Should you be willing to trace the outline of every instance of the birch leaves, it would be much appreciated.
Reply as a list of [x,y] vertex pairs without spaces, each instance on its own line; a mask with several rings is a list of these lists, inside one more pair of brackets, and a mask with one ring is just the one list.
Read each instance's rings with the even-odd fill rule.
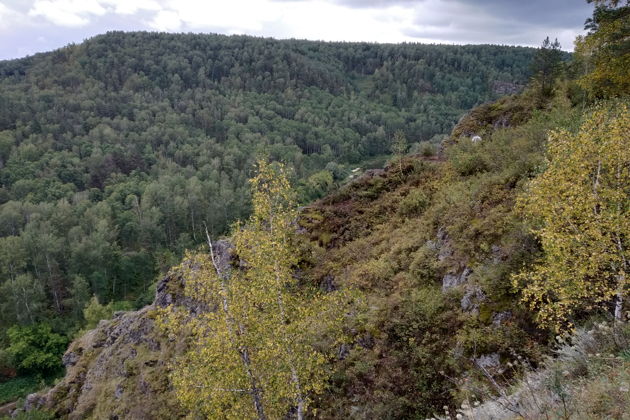
[[549,162],[545,171],[532,181],[528,191],[521,197],[520,204],[525,216],[534,226],[533,230],[541,242],[544,255],[531,271],[524,272],[514,277],[515,284],[523,287],[523,298],[537,314],[541,324],[559,329],[568,324],[575,313],[605,306],[615,301],[615,316],[620,318],[624,298],[627,292],[627,279],[630,272],[630,116],[627,104],[618,103],[612,106],[598,108],[588,116],[576,135],[562,130],[550,134],[548,149]]
[[158,321],[172,334],[180,334],[184,330],[189,333],[188,349],[174,366],[171,378],[180,401],[193,417],[236,419],[279,419],[287,416],[302,419],[309,405],[310,397],[322,391],[328,376],[325,364],[341,336],[349,296],[342,292],[322,294],[315,290],[298,285],[293,273],[298,256],[291,244],[296,214],[294,197],[283,166],[259,161],[257,175],[250,181],[253,194],[253,215],[246,225],[235,225],[232,239],[234,246],[232,251],[239,261],[239,266],[232,269],[218,254],[189,256],[187,265],[181,267],[186,280],[185,294],[205,309],[194,315],[171,306]]

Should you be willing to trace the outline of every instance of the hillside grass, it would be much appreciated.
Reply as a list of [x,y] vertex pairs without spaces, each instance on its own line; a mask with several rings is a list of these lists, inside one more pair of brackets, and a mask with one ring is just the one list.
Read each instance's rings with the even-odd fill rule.
[[[496,357],[502,365],[518,356],[537,366],[548,352],[549,334],[537,328],[528,309],[520,304],[518,292],[511,287],[510,275],[540,252],[537,244],[513,211],[516,198],[527,182],[542,169],[548,131],[559,127],[576,131],[582,114],[560,94],[543,109],[537,109],[531,96],[522,95],[470,114],[481,122],[462,120],[466,126],[484,126],[486,130],[482,142],[472,143],[467,135],[452,137],[440,158],[408,157],[380,172],[366,174],[354,182],[304,210],[301,225],[306,231],[311,252],[303,262],[306,277],[328,288],[349,286],[364,290],[371,310],[355,325],[356,339],[344,358],[335,365],[336,372],[328,393],[319,401],[320,418],[423,418],[446,406],[452,411],[462,403],[461,384],[474,378],[484,382],[483,375],[475,370],[475,361],[483,357]],[[486,124],[499,114],[501,106],[507,114],[518,108],[529,116],[524,123],[506,126]],[[460,275],[466,271],[471,273],[463,285],[443,291],[441,282],[446,274]]]
[[0,382],[0,405],[16,400],[36,391],[42,387],[41,380],[37,375],[31,375],[29,376],[23,376],[10,379],[4,382]]

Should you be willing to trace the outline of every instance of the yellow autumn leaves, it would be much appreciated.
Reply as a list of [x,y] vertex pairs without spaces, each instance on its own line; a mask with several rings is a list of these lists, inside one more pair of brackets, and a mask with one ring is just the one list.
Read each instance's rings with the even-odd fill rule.
[[545,171],[531,182],[528,189],[519,200],[520,210],[533,227],[533,231],[542,245],[543,255],[534,267],[513,277],[514,284],[522,289],[523,299],[537,315],[540,324],[559,330],[571,326],[571,319],[576,313],[615,304],[616,317],[620,317],[627,289],[626,283],[630,269],[630,116],[627,104],[616,101],[613,105],[600,106],[587,116],[578,132],[557,131],[550,133],[548,147],[548,163]]
[[179,399],[192,418],[257,419],[302,418],[308,409],[312,396],[322,391],[328,377],[326,363],[342,337],[343,325],[352,297],[349,292],[339,291],[324,294],[315,289],[299,285],[293,273],[299,258],[292,244],[297,212],[293,195],[284,166],[259,161],[257,175],[250,180],[253,196],[253,214],[247,223],[234,225],[232,239],[235,268],[222,266],[216,254],[189,255],[186,263],[179,268],[186,280],[185,294],[206,310],[196,314],[171,306],[157,320],[169,334],[180,337],[188,335],[187,350],[173,365],[171,379]]

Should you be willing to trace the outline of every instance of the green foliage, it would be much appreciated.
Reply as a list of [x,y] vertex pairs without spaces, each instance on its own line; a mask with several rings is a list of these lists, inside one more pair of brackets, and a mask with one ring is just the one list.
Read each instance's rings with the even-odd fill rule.
[[150,300],[150,288],[157,277],[179,262],[185,250],[197,248],[205,239],[204,224],[213,236],[224,234],[234,220],[246,218],[252,209],[248,187],[249,169],[260,154],[292,166],[301,204],[320,198],[347,180],[351,168],[381,168],[388,157],[390,141],[398,130],[412,143],[425,142],[446,134],[469,107],[496,97],[491,87],[498,81],[521,85],[528,79],[528,65],[535,51],[529,48],[493,46],[385,45],[361,43],[331,43],[232,36],[111,32],[50,53],[0,63],[0,294],[9,298],[0,300],[0,330],[48,319],[72,332],[80,327],[83,307],[93,294],[102,302],[132,301],[140,306]]
[[586,21],[585,28],[590,31],[586,36],[580,37],[576,40],[576,66],[581,77],[578,83],[593,98],[608,98],[622,96],[630,94],[630,77],[627,70],[630,65],[630,46],[627,35],[630,30],[630,4],[626,1],[596,1],[596,6],[593,12],[593,16]]
[[417,215],[421,213],[426,209],[430,202],[430,198],[426,192],[419,188],[411,191],[409,193],[405,198],[401,200],[398,209],[399,213],[405,216]]
[[62,369],[61,356],[65,350],[68,342],[66,338],[54,332],[48,324],[41,323],[26,327],[14,326],[7,331],[9,345],[7,349],[8,354],[13,358],[13,363],[20,372],[49,374],[54,373]]
[[300,189],[301,195],[300,201],[308,203],[323,196],[330,191],[337,185],[334,181],[333,174],[327,170],[322,170],[310,176],[303,184]]
[[240,267],[230,268],[224,259],[230,255],[216,256],[209,241],[211,256],[202,255],[190,256],[184,267],[186,280],[185,295],[210,310],[192,316],[170,305],[158,321],[171,335],[190,333],[190,347],[176,362],[171,377],[180,401],[189,412],[208,418],[283,418],[295,409],[297,419],[303,419],[314,395],[322,394],[328,375],[326,364],[343,337],[343,325],[351,296],[340,291],[322,295],[317,290],[299,286],[292,271],[297,262],[297,254],[293,246],[293,224],[296,217],[295,198],[282,165],[270,165],[260,160],[257,175],[251,179],[254,212],[246,225],[235,224],[233,236],[234,252],[242,263]]
[[[21,420],[53,420],[56,418],[54,414],[46,410],[33,409],[26,412],[22,411],[18,412],[15,416],[10,417],[6,417],[6,420],[16,420],[14,419]],[[5,417],[0,417],[0,419],[5,420]]]
[[15,278],[6,282],[0,286],[0,294],[6,298],[0,304],[2,311],[2,318],[8,324],[16,323],[19,324],[31,324],[42,319],[46,308],[46,301],[45,292],[42,284],[32,277],[30,273],[18,274]]
[[419,154],[424,157],[431,157],[437,154],[437,150],[438,148],[435,143],[431,142],[421,142],[415,143],[410,147],[410,154]]
[[41,387],[40,378],[38,375],[32,375],[28,376],[23,376],[14,378],[0,382],[0,405],[16,400],[36,391]]
[[[464,380],[477,377],[471,359],[496,352],[502,361],[515,352],[536,362],[540,359],[545,338],[536,329],[532,314],[518,303],[518,295],[511,286],[511,275],[533,260],[539,251],[536,243],[514,211],[516,198],[528,180],[540,171],[549,130],[558,126],[574,131],[579,124],[580,113],[560,98],[549,100],[550,110],[534,111],[535,98],[528,94],[481,106],[473,111],[475,121],[463,121],[462,127],[484,127],[483,141],[474,144],[464,135],[446,146],[445,156],[430,161],[418,156],[403,158],[404,179],[398,176],[399,170],[394,164],[383,172],[361,178],[308,208],[304,224],[314,244],[321,245],[321,238],[328,238],[325,253],[317,248],[305,274],[312,281],[338,287],[353,286],[365,290],[371,311],[356,329],[359,337],[344,359],[336,362],[332,388],[317,404],[321,418],[357,417],[368,418],[424,418],[433,416],[447,405],[451,411],[462,402],[457,390]],[[461,273],[464,266],[472,269],[466,284],[445,293],[441,291],[444,275]],[[484,297],[474,299],[476,307],[463,309],[462,299],[465,294],[479,289]],[[474,169],[464,169],[466,160],[480,162]],[[507,127],[493,122],[508,120],[508,116],[516,118]]]
[[92,296],[92,297],[83,310],[83,316],[86,322],[85,329],[89,330],[95,328],[100,320],[111,319],[114,311],[113,303],[111,302],[106,305],[100,304],[96,296]]
[[540,100],[543,101],[548,98],[553,94],[554,86],[556,80],[560,75],[562,71],[562,54],[561,47],[557,39],[552,43],[548,37],[546,37],[537,53],[534,57],[532,63],[532,71],[535,87],[538,88]]
[[630,274],[630,204],[628,200],[630,181],[630,118],[627,104],[616,102],[599,107],[587,115],[577,135],[563,130],[554,132],[550,136],[548,148],[548,162],[544,172],[534,179],[521,199],[522,208],[542,246],[544,254],[535,266],[515,277],[514,282],[522,288],[523,298],[538,315],[539,323],[561,329],[577,312],[605,306],[616,298],[616,317],[621,318],[623,305],[627,291],[627,279]]

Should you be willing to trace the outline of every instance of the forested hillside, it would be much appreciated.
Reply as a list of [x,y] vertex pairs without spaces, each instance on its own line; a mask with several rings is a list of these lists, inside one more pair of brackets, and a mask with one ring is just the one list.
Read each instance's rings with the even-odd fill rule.
[[[630,315],[628,299],[630,268],[630,110],[627,64],[630,57],[630,2],[598,0],[585,36],[576,38],[576,54],[567,62],[557,43],[546,38],[533,56],[527,49],[404,45],[336,44],[229,37],[112,33],[60,51],[2,64],[5,114],[2,167],[1,247],[3,335],[0,344],[0,415],[47,419],[122,418],[331,419],[625,419],[630,403]],[[462,107],[487,100],[525,79],[526,57],[532,57],[532,74],[521,92],[485,102],[458,118]],[[510,69],[498,63],[509,57],[524,65]],[[173,266],[151,291],[158,271]],[[152,299],[150,304],[135,311],[121,311]]]
[[517,89],[527,81],[533,49],[493,46],[387,45],[274,40],[239,36],[187,35],[113,32],[52,52],[0,63],[0,243],[1,343],[6,343],[6,330],[13,325],[37,325],[43,320],[64,337],[83,324],[83,309],[94,294],[102,304],[115,301],[115,308],[126,309],[149,302],[155,276],[178,261],[183,250],[203,242],[205,225],[212,235],[223,233],[232,221],[249,213],[247,182],[254,159],[259,155],[290,164],[302,203],[319,197],[346,179],[352,168],[383,164],[395,131],[401,131],[417,150],[422,142],[439,142],[467,108]]

